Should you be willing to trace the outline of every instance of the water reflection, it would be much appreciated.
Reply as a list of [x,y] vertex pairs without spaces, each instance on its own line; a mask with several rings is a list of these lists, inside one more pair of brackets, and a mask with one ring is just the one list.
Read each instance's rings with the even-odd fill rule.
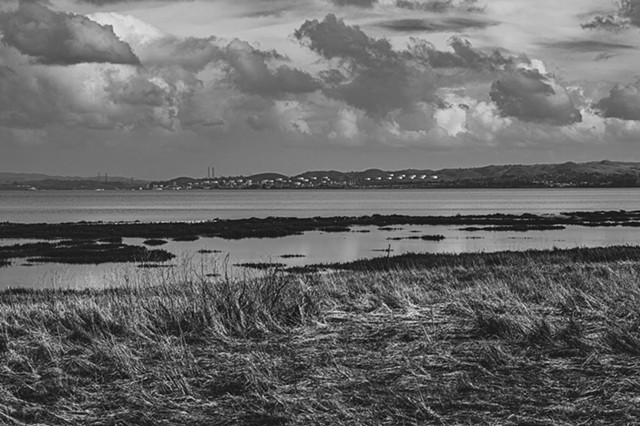
[[[563,230],[519,232],[463,231],[454,226],[404,226],[391,231],[380,230],[376,227],[353,227],[350,233],[328,233],[317,231],[274,239],[260,239],[226,240],[219,238],[203,238],[190,242],[171,241],[160,247],[178,255],[178,259],[165,264],[179,270],[181,264],[187,262],[198,267],[202,276],[228,273],[234,275],[247,273],[246,269],[233,266],[240,263],[276,262],[291,266],[299,266],[316,263],[342,262],[385,255],[389,246],[393,254],[412,252],[452,253],[583,247],[640,244],[640,228],[592,228],[577,226],[570,226]],[[0,268],[0,288],[15,287],[58,288],[81,288],[120,285],[127,280],[144,279],[146,274],[158,274],[162,272],[139,268],[134,264],[79,265],[42,264],[29,266],[25,260],[17,259],[11,267]],[[445,239],[441,241],[426,241],[419,239],[390,240],[394,238],[407,238],[435,234],[443,235]],[[143,239],[126,238],[124,243],[141,245]],[[15,241],[1,240],[0,244],[7,245]],[[287,255],[296,255],[299,257],[281,257]]]

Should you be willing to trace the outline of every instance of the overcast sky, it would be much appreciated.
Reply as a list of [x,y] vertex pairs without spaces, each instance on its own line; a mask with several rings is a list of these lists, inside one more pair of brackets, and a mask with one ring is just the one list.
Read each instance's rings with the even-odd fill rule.
[[98,172],[143,178],[168,178],[180,175],[205,176],[209,165],[224,175],[274,171],[290,174],[317,169],[359,170],[374,167],[386,169],[462,167],[514,163],[521,164],[610,159],[640,162],[640,0],[191,0],[1,0],[0,7],[0,171],[95,176]]

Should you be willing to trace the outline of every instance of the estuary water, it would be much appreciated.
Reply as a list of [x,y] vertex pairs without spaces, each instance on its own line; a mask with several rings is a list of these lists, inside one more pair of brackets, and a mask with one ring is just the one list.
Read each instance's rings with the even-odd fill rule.
[[[508,213],[558,213],[570,211],[640,210],[640,189],[492,189],[488,190],[299,190],[277,191],[138,191],[88,192],[58,191],[0,192],[0,221],[32,223],[43,222],[53,223],[85,221],[190,221],[215,219],[278,216],[356,216],[374,214],[441,215]],[[375,227],[354,227],[347,233],[308,232],[304,234],[272,239],[225,240],[218,238],[203,238],[190,242],[172,242],[160,247],[179,256],[156,271],[140,268],[135,264],[81,265],[32,264],[22,259],[14,259],[11,266],[0,268],[0,289],[9,287],[62,288],[105,287],[148,278],[149,274],[163,274],[179,270],[186,263],[206,276],[247,273],[247,269],[235,265],[248,262],[272,262],[292,266],[328,262],[340,262],[385,255],[412,252],[429,252],[448,253],[605,246],[624,244],[640,244],[640,228],[596,228],[570,226],[563,230],[518,232],[465,231],[456,226],[398,226],[386,230]],[[443,241],[424,241],[418,237],[436,234],[444,236]],[[0,246],[33,241],[0,239]],[[142,240],[126,238],[125,243],[142,245]]]
[[234,190],[186,191],[0,191],[0,221],[32,223],[50,223],[86,221],[195,221],[219,218],[227,219],[276,216],[297,217],[330,216],[356,216],[376,214],[440,215],[507,213],[556,213],[569,211],[626,210],[640,210],[640,188],[618,189],[555,189],[434,189],[412,190]]

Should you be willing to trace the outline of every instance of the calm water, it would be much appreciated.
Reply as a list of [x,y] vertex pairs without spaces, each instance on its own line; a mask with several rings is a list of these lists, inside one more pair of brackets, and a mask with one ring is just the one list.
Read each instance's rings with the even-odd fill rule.
[[295,216],[299,217],[347,215],[352,216],[378,214],[439,215],[505,213],[556,213],[566,211],[611,210],[640,210],[640,189],[521,189],[453,190],[441,189],[419,190],[293,190],[177,191],[0,191],[0,221],[35,223],[41,222],[108,221],[188,221],[218,218],[234,218],[280,216]]
[[[546,189],[542,190],[483,190],[317,191],[115,192],[0,192],[0,221],[27,222],[70,222],[83,220],[130,221],[203,220],[217,218],[239,218],[244,217],[388,214],[435,215],[506,213],[557,213],[565,211],[626,210],[640,210],[640,189]],[[572,226],[564,230],[519,232],[467,232],[455,226],[401,226],[392,231],[382,231],[375,227],[353,227],[351,233],[332,233],[314,232],[274,239],[250,239],[229,241],[218,238],[203,238],[194,242],[171,242],[161,247],[178,255],[177,259],[167,263],[168,268],[157,270],[139,269],[135,264],[83,265],[29,265],[23,260],[14,260],[12,266],[0,269],[0,288],[15,287],[50,287],[77,288],[119,285],[126,281],[145,280],[151,275],[179,269],[182,262],[188,262],[204,274],[243,273],[244,269],[232,265],[245,262],[279,262],[290,266],[314,263],[346,261],[382,255],[388,247],[396,254],[408,252],[467,252],[603,246],[622,244],[640,244],[640,228],[591,228]],[[446,239],[439,242],[408,240],[393,241],[388,238],[419,236],[427,234],[442,234]],[[30,241],[0,240],[0,246]],[[142,240],[128,238],[127,243],[142,244]],[[197,253],[201,249],[213,250],[217,253]],[[288,259],[280,257],[289,254],[302,256]]]

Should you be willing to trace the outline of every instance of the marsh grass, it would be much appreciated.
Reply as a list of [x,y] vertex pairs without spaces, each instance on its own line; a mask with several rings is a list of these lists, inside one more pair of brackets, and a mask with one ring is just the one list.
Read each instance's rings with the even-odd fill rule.
[[224,274],[211,280],[208,269],[187,260],[172,269],[144,270],[137,280],[124,280],[120,287],[97,291],[11,290],[0,293],[0,424],[251,424],[255,425],[314,424],[348,425],[399,424],[634,424],[640,419],[640,264],[604,250],[579,254],[570,250],[562,262],[558,252],[547,256],[502,254],[499,262],[484,253],[455,264],[293,275],[274,269],[237,278]]

